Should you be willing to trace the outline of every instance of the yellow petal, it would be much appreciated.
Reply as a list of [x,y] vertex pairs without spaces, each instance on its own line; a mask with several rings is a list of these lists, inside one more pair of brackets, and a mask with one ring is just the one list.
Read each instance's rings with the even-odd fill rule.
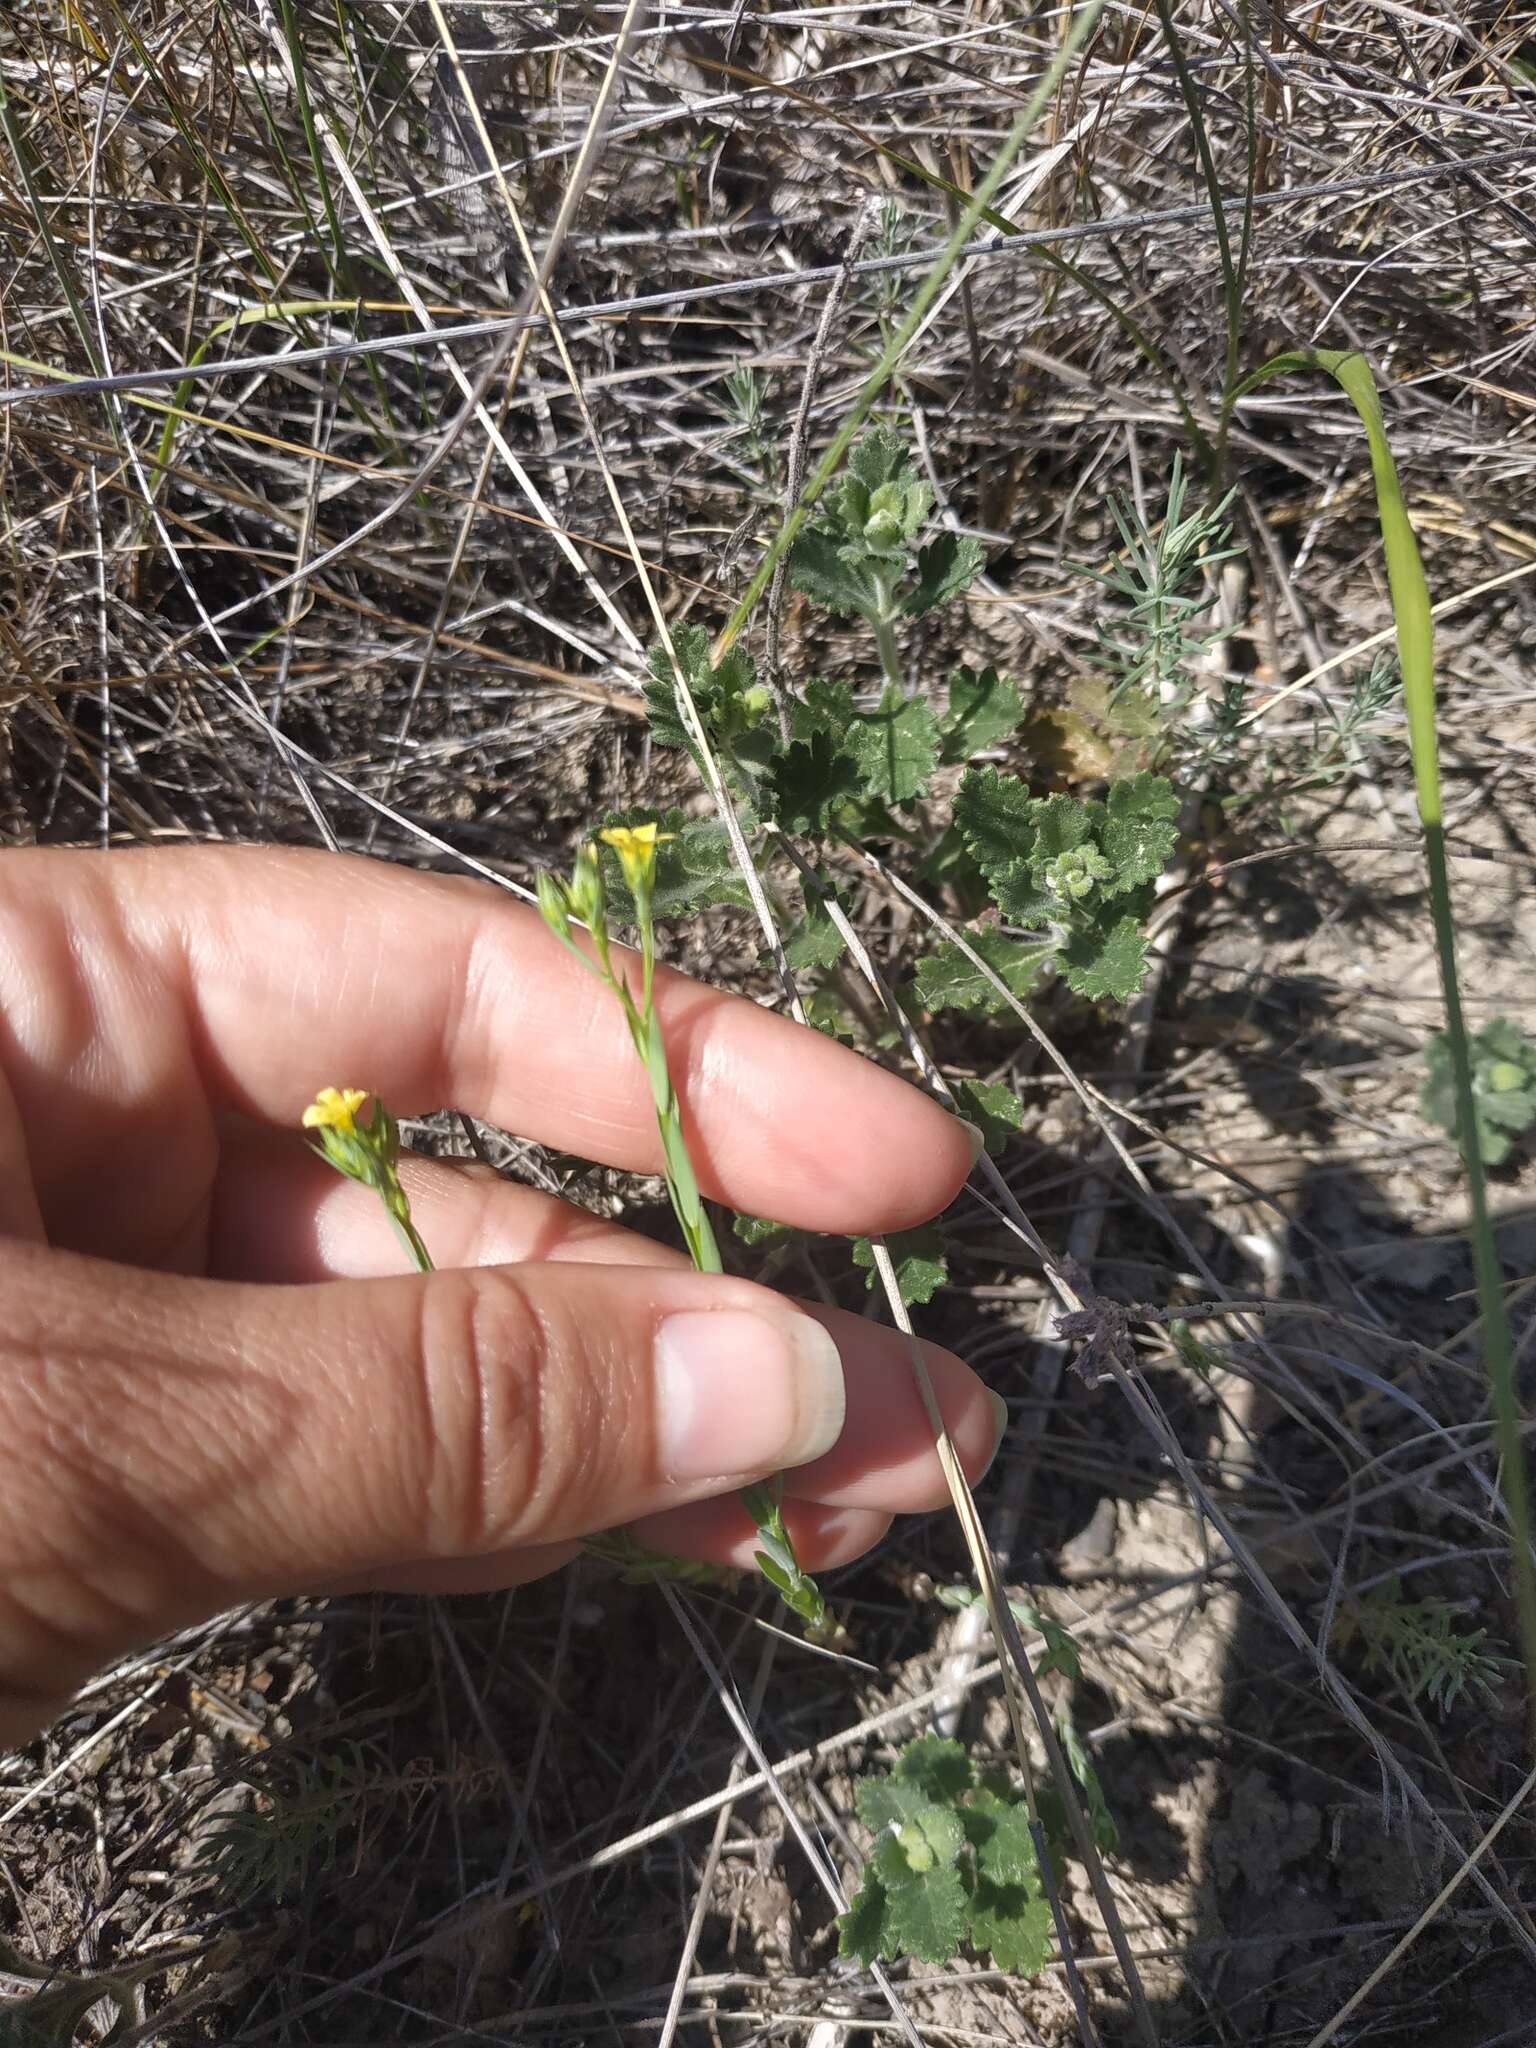
[[315,1101],[304,1110],[301,1121],[303,1128],[328,1127],[344,1131],[355,1129],[355,1113],[367,1101],[368,1090],[327,1088],[319,1090]]

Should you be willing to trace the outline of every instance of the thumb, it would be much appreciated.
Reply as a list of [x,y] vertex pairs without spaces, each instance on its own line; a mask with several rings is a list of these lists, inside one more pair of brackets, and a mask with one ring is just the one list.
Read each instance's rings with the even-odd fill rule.
[[170,1277],[14,1242],[0,1248],[0,1285],[9,1313],[0,1341],[0,1437],[10,1452],[0,1511],[0,1688],[36,1722],[96,1666],[132,1645],[239,1600],[333,1584],[395,1564],[555,1544],[729,1489],[826,1453],[843,1428],[844,1378],[834,1339],[780,1296],[747,1282],[662,1267],[553,1264],[481,1268],[363,1282],[267,1287]]

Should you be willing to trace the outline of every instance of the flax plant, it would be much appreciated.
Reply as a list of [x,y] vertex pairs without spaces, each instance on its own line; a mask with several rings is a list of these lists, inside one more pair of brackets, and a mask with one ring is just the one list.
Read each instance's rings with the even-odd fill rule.
[[[722,1273],[723,1263],[688,1150],[677,1095],[669,1069],[662,1023],[654,1005],[655,949],[653,900],[658,844],[669,837],[654,822],[605,830],[599,836],[614,852],[631,899],[640,952],[639,993],[616,967],[610,941],[606,893],[597,846],[589,841],[580,849],[569,882],[542,871],[537,882],[538,903],[545,922],[572,954],[614,994],[650,1084],[669,1197],[695,1268],[704,1273]],[[783,1520],[779,1479],[745,1489],[741,1497],[757,1528],[756,1564],[789,1608],[805,1623],[808,1640],[824,1645],[835,1643],[844,1635],[813,1578],[801,1569]],[[576,941],[574,926],[585,926],[591,951]]]

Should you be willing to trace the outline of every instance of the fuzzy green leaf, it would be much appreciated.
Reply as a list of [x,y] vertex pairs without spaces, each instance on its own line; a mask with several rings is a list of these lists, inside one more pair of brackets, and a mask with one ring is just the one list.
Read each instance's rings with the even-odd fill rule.
[[804,916],[784,938],[783,949],[786,960],[791,968],[798,970],[832,968],[841,959],[845,949],[843,937],[822,904],[808,904]]
[[954,801],[954,819],[974,860],[989,879],[1027,862],[1035,851],[1037,801],[1030,796],[1027,786],[1017,777],[990,767],[965,771]]
[[867,572],[857,562],[848,560],[843,545],[821,526],[809,526],[798,535],[790,551],[788,575],[790,584],[836,615],[867,614],[878,605],[878,595]]
[[855,1791],[855,1803],[859,1816],[873,1832],[914,1823],[934,1803],[930,1792],[921,1784],[908,1782],[893,1776],[859,1779]]
[[983,1878],[978,1880],[969,1902],[969,1937],[976,1950],[990,1950],[995,1967],[1029,1976],[1038,1973],[1051,1960],[1052,1913],[1038,1882],[999,1883]]
[[922,794],[939,758],[938,722],[930,706],[919,697],[905,697],[893,686],[887,686],[877,710],[859,716],[848,735],[848,743],[859,764],[866,793],[875,800],[904,803]]
[[904,1953],[936,1964],[951,1960],[965,1937],[968,1915],[968,1900],[958,1872],[952,1866],[940,1865],[905,1884],[887,1889],[882,1934],[882,1951],[891,1957]]
[[[1536,1042],[1509,1019],[1496,1015],[1468,1039],[1475,1121],[1482,1155],[1488,1165],[1501,1164],[1511,1153],[1515,1138],[1536,1125]],[[1446,1035],[1438,1032],[1425,1046],[1426,1077],[1421,1092],[1421,1103],[1427,1115],[1454,1138],[1460,1136],[1454,1077]]]
[[1002,1153],[1013,1133],[1023,1125],[1023,1107],[1018,1098],[1005,1084],[957,1079],[952,1085],[959,1102],[962,1114],[982,1131],[985,1147],[990,1157]]
[[828,833],[837,807],[861,793],[860,766],[835,735],[819,730],[808,740],[797,740],[776,757],[768,777],[768,800],[775,823],[784,831],[818,837]]
[[884,1950],[886,1911],[885,1890],[874,1870],[868,1869],[848,1911],[838,1918],[839,1954],[855,1959],[866,1969],[881,1957]]
[[907,446],[901,435],[889,428],[877,424],[861,436],[849,455],[847,470],[871,493],[884,484],[900,480],[908,466]]
[[[885,1241],[890,1255],[902,1301],[908,1305],[927,1302],[947,1277],[944,1234],[939,1224],[927,1224],[911,1230],[888,1235]],[[853,1245],[852,1257],[854,1265],[867,1271],[866,1287],[872,1290],[879,1284],[871,1241],[866,1238],[856,1238]]]
[[1010,736],[1025,717],[1025,708],[1017,681],[989,666],[979,672],[963,665],[950,674],[948,706],[940,722],[943,760],[947,763],[961,763]]
[[962,594],[985,568],[985,554],[979,543],[970,537],[945,531],[918,551],[916,566],[916,580],[903,599],[902,610],[908,616],[920,616]]
[[1101,838],[1102,847],[1116,878],[1106,893],[1120,894],[1156,878],[1165,868],[1177,844],[1179,799],[1171,783],[1165,778],[1146,771],[1112,786],[1109,792]]
[[1109,999],[1128,1003],[1140,990],[1147,967],[1146,941],[1137,917],[1127,914],[1112,922],[1086,923],[1071,932],[1059,960],[1063,977],[1075,992],[1091,1000]]
[[1005,1805],[979,1816],[982,1825],[968,1828],[976,1853],[977,1868],[980,1875],[997,1883],[1038,1882],[1038,1860],[1026,1805]]
[[[691,916],[719,904],[745,905],[750,901],[724,828],[711,820],[688,818],[675,807],[660,815],[642,808],[606,816],[602,828],[657,821],[664,836],[658,842],[652,900],[653,916],[658,920]],[[634,923],[634,905],[614,849],[598,842],[607,902],[616,923]]]
[[[918,998],[928,1010],[956,1009],[980,1018],[1008,1010],[1004,997],[954,941],[946,941],[916,964],[915,981]],[[966,944],[986,963],[1016,998],[1023,999],[1035,985],[1043,962],[1050,957],[1050,948],[1018,942],[991,926],[966,932]]]
[[963,1745],[956,1740],[925,1734],[908,1744],[897,1761],[894,1774],[896,1781],[917,1786],[932,1800],[952,1802],[971,1789],[974,1781],[973,1767]]
[[737,1214],[733,1219],[733,1231],[738,1240],[752,1247],[780,1243],[792,1235],[792,1227],[770,1219],[746,1214]]

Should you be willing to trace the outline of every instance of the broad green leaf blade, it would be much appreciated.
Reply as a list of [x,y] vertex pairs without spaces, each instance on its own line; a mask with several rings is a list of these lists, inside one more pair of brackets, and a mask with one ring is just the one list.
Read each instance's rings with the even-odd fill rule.
[[1033,1976],[1050,1963],[1052,1951],[1052,1916],[1049,1904],[1038,1887],[1022,1883],[997,1883],[981,1878],[969,1902],[970,1943],[978,1950],[989,1950],[996,1968]]
[[[892,1262],[902,1300],[908,1305],[926,1303],[947,1277],[944,1234],[939,1224],[927,1224],[912,1230],[889,1235],[885,1240]],[[878,1283],[871,1242],[866,1238],[854,1239],[852,1256],[854,1265],[867,1270],[866,1286],[872,1290]]]
[[1127,1003],[1139,992],[1146,973],[1147,950],[1145,937],[1137,917],[1127,915],[1107,924],[1091,923],[1071,932],[1059,959],[1062,976],[1075,992],[1090,1000],[1110,999]]
[[1036,852],[1038,804],[1020,779],[990,767],[965,771],[955,797],[954,819],[974,860],[989,880],[995,875],[1028,865]]
[[1039,1883],[1038,1860],[1026,1806],[1021,1803],[996,1810],[986,1816],[988,1825],[972,1833],[979,1875],[999,1883]]
[[960,595],[982,572],[985,566],[985,554],[979,543],[970,537],[945,532],[923,547],[918,553],[915,582],[903,600],[902,611],[909,616],[920,616]]
[[1179,799],[1171,783],[1165,778],[1146,771],[1110,787],[1100,842],[1116,877],[1105,893],[1119,894],[1157,878],[1170,860],[1177,844]]
[[831,968],[842,958],[845,948],[843,937],[824,907],[818,903],[808,905],[804,916],[783,939],[783,951],[789,966],[797,970]]
[[867,1870],[847,1912],[838,1918],[839,1954],[855,1959],[866,1969],[884,1954],[894,1953],[886,1944],[886,1898],[884,1888],[874,1870]]
[[952,1866],[940,1865],[904,1885],[888,1889],[884,1917],[884,1937],[887,1955],[906,1954],[937,1964],[952,1959],[965,1937],[969,1906],[959,1873]]
[[821,526],[805,528],[797,538],[790,553],[788,574],[791,585],[837,615],[868,614],[878,605],[878,595],[866,573],[846,559],[837,540]]
[[934,1803],[929,1791],[921,1784],[908,1782],[894,1776],[861,1779],[855,1789],[855,1805],[860,1818],[874,1832],[915,1823]]
[[1017,681],[990,666],[978,671],[962,665],[950,676],[948,705],[940,723],[943,762],[960,763],[1011,736],[1025,718],[1025,708]]
[[[914,977],[918,997],[929,1011],[952,1009],[980,1018],[1008,1010],[1007,1000],[954,941],[945,941],[931,954],[918,961]],[[1052,948],[1015,941],[993,927],[967,931],[966,942],[1017,999],[1023,1000],[1033,988],[1045,962],[1052,957]]]
[[898,1781],[917,1785],[932,1800],[953,1802],[972,1788],[974,1777],[971,1762],[963,1745],[955,1740],[927,1734],[909,1743],[897,1761],[894,1774]]
[[853,448],[848,459],[848,469],[870,494],[882,485],[900,480],[908,467],[908,455],[905,441],[896,431],[882,425],[870,427]]
[[826,732],[818,732],[808,741],[798,740],[776,757],[767,779],[767,797],[775,823],[784,831],[820,838],[830,830],[837,807],[860,794],[862,779],[858,764],[837,738]]
[[892,686],[886,688],[877,711],[859,715],[848,735],[848,744],[860,767],[866,794],[879,802],[908,802],[922,794],[939,758],[938,722],[930,706],[919,697],[905,697]]
[[988,1155],[995,1157],[1003,1151],[1013,1133],[1022,1127],[1023,1107],[1018,1098],[1005,1084],[958,1079],[951,1084],[960,1106],[961,1113],[981,1130]]

